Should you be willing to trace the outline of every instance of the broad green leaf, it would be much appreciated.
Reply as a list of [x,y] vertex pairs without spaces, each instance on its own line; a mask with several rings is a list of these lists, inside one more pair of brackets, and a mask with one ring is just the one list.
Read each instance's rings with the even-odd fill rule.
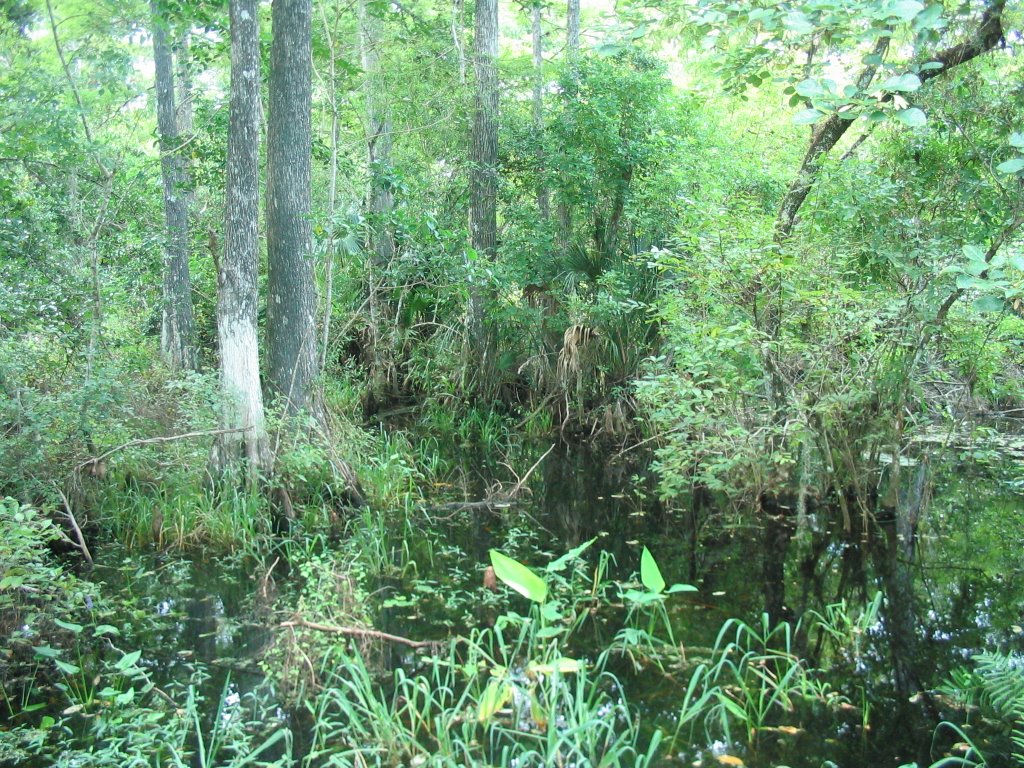
[[139,660],[142,654],[141,650],[126,653],[114,666],[119,671],[124,672],[136,664]]
[[901,75],[888,78],[879,87],[883,90],[889,91],[906,92],[916,91],[921,85],[921,81],[919,77],[912,73],[906,73]]
[[919,67],[919,71],[925,71],[929,70],[942,69],[945,65],[941,62],[935,61],[931,61],[923,64]]
[[55,658],[60,657],[61,651],[48,646],[44,646],[42,647],[33,647],[33,649],[37,655],[46,658]]
[[793,11],[783,16],[783,26],[788,30],[796,34],[806,34],[814,31],[815,27],[806,14],[800,11]]
[[991,281],[965,274],[960,274],[956,280],[957,289],[964,290],[980,289],[984,290],[992,287]]
[[965,257],[971,262],[979,262],[984,264],[986,263],[985,254],[986,253],[984,248],[978,245],[972,244],[965,244],[961,250]]
[[74,664],[59,659],[55,659],[54,662],[60,671],[69,675],[76,675],[81,672],[81,668]]
[[810,108],[812,109],[806,109],[796,114],[792,121],[794,124],[801,125],[807,125],[815,123],[824,118],[826,114],[816,109]]
[[935,28],[938,24],[942,17],[943,7],[941,3],[933,3],[925,8],[916,15],[913,22],[914,29],[920,31]]
[[1024,169],[1024,158],[1015,158],[999,164],[996,168],[997,172],[1009,174],[1017,173]]
[[543,603],[547,596],[547,586],[543,580],[525,566],[495,549],[490,549],[491,562],[496,576],[513,589],[534,602]]
[[79,624],[64,621],[58,618],[54,618],[54,623],[63,628],[75,634],[79,634],[83,631],[84,627]]
[[927,121],[927,117],[923,111],[915,106],[907,109],[898,110],[895,114],[896,119],[905,124],[912,127],[918,127],[926,125]]
[[1013,132],[1010,136],[1008,140],[1010,146],[1017,148],[1024,148],[1024,133],[1020,132]]
[[806,79],[795,85],[795,92],[800,95],[809,98],[821,95],[823,92],[821,85],[816,79]]
[[545,570],[549,572],[557,572],[562,570],[573,560],[579,557],[585,551],[596,541],[596,537],[587,541],[572,549],[547,565]]
[[667,589],[667,594],[690,592],[696,592],[699,590],[695,586],[687,584],[676,583]]
[[914,18],[924,10],[924,4],[918,0],[898,0],[893,5],[889,11],[892,16],[904,21],[909,21]]
[[641,580],[645,587],[651,591],[657,593],[661,593],[666,588],[666,583],[654,558],[647,547],[645,546],[641,556]]
[[120,630],[115,626],[107,624],[100,624],[94,630],[93,635],[96,636],[107,635],[107,634],[116,636],[120,635]]
[[988,295],[977,298],[973,303],[975,310],[982,313],[999,312],[1003,310],[1005,306],[1005,302],[1003,298],[993,295]]

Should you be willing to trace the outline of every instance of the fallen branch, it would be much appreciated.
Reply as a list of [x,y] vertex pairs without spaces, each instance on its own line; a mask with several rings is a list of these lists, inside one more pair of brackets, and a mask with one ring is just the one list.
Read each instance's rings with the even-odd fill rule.
[[417,641],[376,630],[323,624],[302,619],[281,622],[278,628],[293,628],[300,627],[328,633],[339,634],[347,636],[377,639],[392,642],[414,648],[430,647],[437,645],[439,641]]
[[66,515],[77,540],[77,545],[89,564],[93,566],[94,562],[81,530],[73,511],[72,506],[68,498],[60,488],[56,488],[57,491],[64,505]]
[[77,473],[89,466],[98,464],[114,454],[131,447],[149,444],[157,444],[171,442],[198,437],[214,436],[224,434],[236,433],[250,431],[250,427],[229,428],[195,431],[191,432],[159,437],[135,439],[114,447],[98,456],[89,458],[78,465],[72,470],[72,474]]
[[514,498],[525,484],[531,475],[548,455],[554,450],[556,444],[552,444],[549,448],[530,468],[521,479],[520,478],[507,495],[508,498]]

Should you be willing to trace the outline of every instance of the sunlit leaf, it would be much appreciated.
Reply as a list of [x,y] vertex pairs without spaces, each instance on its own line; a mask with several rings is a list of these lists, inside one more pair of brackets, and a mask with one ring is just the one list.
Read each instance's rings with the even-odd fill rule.
[[677,583],[670,586],[667,590],[667,594],[696,592],[699,590],[694,585]]
[[479,701],[477,716],[478,722],[485,723],[491,720],[495,714],[511,700],[514,691],[511,684],[503,680],[491,679]]
[[811,108],[803,110],[795,115],[792,120],[793,123],[799,125],[807,125],[815,123],[824,118],[826,114],[816,109]]
[[657,593],[661,593],[666,588],[666,583],[654,558],[647,547],[645,545],[641,557],[641,580],[645,587],[651,591]]
[[898,110],[895,114],[896,119],[905,124],[912,127],[918,127],[926,125],[927,121],[927,117],[923,111],[915,106],[910,108]]
[[1024,158],[1015,158],[1010,160],[1005,161],[997,166],[996,170],[1001,173],[1011,174],[1019,172],[1024,169]]
[[1003,298],[993,295],[988,295],[977,298],[973,303],[975,310],[982,313],[999,312],[1003,310],[1005,306],[1005,302]]
[[882,90],[891,91],[908,92],[915,91],[921,87],[921,79],[916,75],[912,73],[907,73],[897,76],[891,77],[886,80],[879,86]]
[[497,577],[507,585],[532,601],[543,604],[547,596],[547,586],[543,580],[525,566],[495,549],[490,549],[491,562]]

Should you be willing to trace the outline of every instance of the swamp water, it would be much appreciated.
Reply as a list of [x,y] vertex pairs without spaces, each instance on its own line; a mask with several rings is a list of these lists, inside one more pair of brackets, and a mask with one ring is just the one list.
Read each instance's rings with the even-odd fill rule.
[[[627,700],[645,741],[659,728],[665,734],[656,765],[871,766],[929,765],[964,739],[950,730],[933,735],[941,718],[964,722],[942,684],[975,653],[984,650],[1020,651],[1024,604],[1024,499],[1020,479],[992,456],[951,456],[934,464],[931,496],[917,525],[918,546],[908,546],[893,522],[872,522],[865,531],[858,516],[847,534],[839,512],[813,511],[797,525],[795,513],[768,514],[718,506],[705,493],[667,510],[637,478],[642,462],[578,447],[556,447],[526,483],[530,491],[509,504],[457,507],[452,498],[474,501],[495,494],[494,478],[509,479],[509,469],[466,456],[451,484],[438,489],[438,507],[413,515],[413,530],[403,534],[378,521],[383,569],[370,595],[377,627],[412,639],[440,639],[488,625],[509,608],[527,614],[527,600],[481,584],[492,546],[543,574],[543,564],[595,538],[576,568],[590,574],[606,551],[604,581],[611,608],[598,610],[573,636],[566,654],[586,662],[617,642],[608,664],[610,695]],[[262,758],[305,752],[309,712],[288,712],[271,700],[251,698],[261,679],[256,664],[282,616],[269,614],[260,574],[243,562],[108,552],[89,577],[139,620],[138,648],[152,680],[195,699],[195,733],[210,732],[233,717],[252,731],[269,728],[294,733],[264,752]],[[692,584],[698,591],[670,594],[639,622],[628,613],[615,582],[635,581],[644,545],[652,552],[666,581]],[[719,664],[720,704],[685,723],[687,695],[695,670]],[[422,656],[388,643],[374,666],[422,668]],[[663,654],[621,631],[624,626],[670,637],[682,651]],[[219,764],[208,743],[195,765]],[[721,647],[735,641],[726,663]],[[529,467],[541,451],[522,460]],[[283,595],[289,579],[277,579]]]

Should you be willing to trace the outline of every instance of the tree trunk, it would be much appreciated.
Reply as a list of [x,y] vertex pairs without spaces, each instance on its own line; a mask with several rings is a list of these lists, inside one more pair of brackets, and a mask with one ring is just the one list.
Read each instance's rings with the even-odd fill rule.
[[394,200],[389,178],[392,159],[392,125],[387,101],[382,94],[382,75],[379,57],[381,41],[380,20],[367,10],[366,0],[359,0],[357,10],[359,22],[359,43],[363,70],[365,74],[364,97],[366,112],[369,182],[366,205],[367,217],[370,225],[369,248],[371,258],[368,273],[368,301],[371,320],[370,326],[369,357],[371,364],[371,381],[376,385],[384,368],[380,341],[382,315],[385,310],[381,289],[382,275],[393,258],[394,250],[390,221]]
[[218,330],[222,395],[224,399],[221,426],[226,429],[241,429],[245,432],[223,434],[218,442],[213,463],[216,470],[222,472],[243,456],[247,458],[251,478],[271,467],[271,456],[265,428],[263,398],[260,383],[257,323],[259,248],[258,216],[260,113],[260,69],[258,0],[230,0],[231,76],[226,178],[225,223],[225,253],[218,272]]
[[[497,252],[497,227],[496,214],[498,171],[498,114],[499,102],[497,68],[496,64],[498,49],[498,0],[476,0],[475,11],[474,65],[476,80],[476,94],[472,134],[470,188],[470,227],[471,245],[479,258],[494,259]],[[486,355],[487,341],[483,320],[483,288],[476,282],[470,284],[469,328],[471,344],[476,357],[484,359]]]
[[[566,57],[574,71],[576,62],[580,52],[580,0],[567,0],[567,24]],[[573,236],[573,221],[572,210],[563,195],[559,195],[557,207],[557,242],[559,250],[564,254],[568,253]]]
[[173,60],[165,26],[167,21],[160,18],[155,1],[151,3],[155,70],[157,111],[163,186],[165,225],[163,300],[161,332],[161,350],[164,361],[173,371],[194,369],[198,366],[194,344],[194,324],[189,270],[188,201],[182,158],[180,154],[175,102]]
[[311,46],[312,0],[274,0],[272,7],[273,40],[271,49],[267,143],[267,202],[268,298],[267,321],[268,391],[283,403],[288,415],[307,409],[319,414],[319,405],[313,391],[318,372],[315,329],[316,298],[311,255],[311,94],[312,55]]
[[532,9],[532,32],[534,75],[532,115],[537,146],[536,157],[538,175],[537,198],[538,212],[541,220],[546,222],[550,216],[550,196],[545,177],[545,159],[543,89],[544,83],[543,56],[542,9],[540,0],[536,0]]
[[567,54],[570,59],[578,56],[580,48],[580,0],[567,0]]

